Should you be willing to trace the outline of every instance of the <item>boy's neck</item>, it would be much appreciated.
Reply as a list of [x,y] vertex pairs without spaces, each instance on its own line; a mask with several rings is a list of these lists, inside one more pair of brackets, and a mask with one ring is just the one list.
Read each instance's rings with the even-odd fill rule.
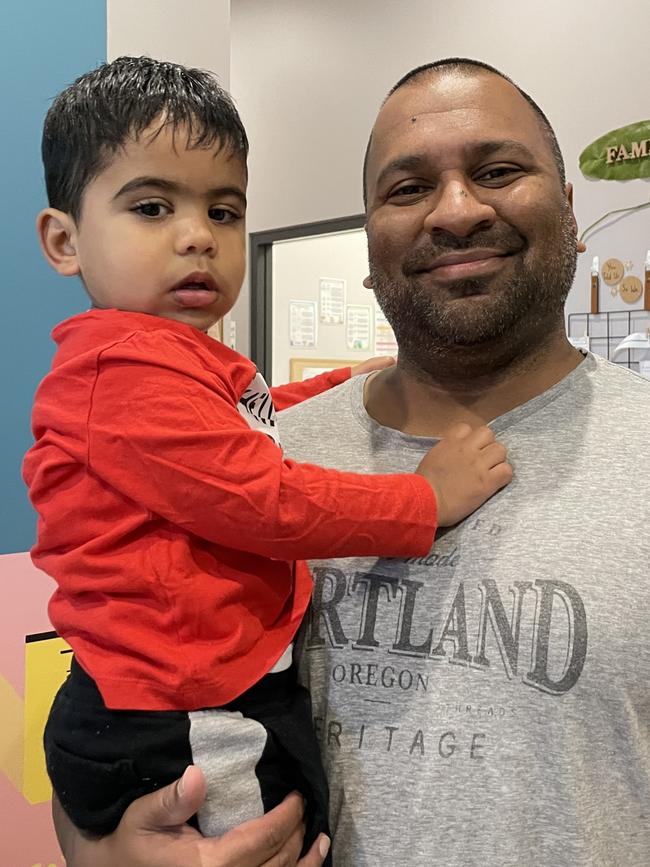
[[[90,310],[99,310],[116,309],[121,312],[132,313],[137,313],[143,315],[147,315],[173,322],[179,321],[168,317],[164,317],[154,313],[149,313],[148,311],[126,310],[122,308],[109,308],[99,305],[91,297],[90,299],[91,303]],[[199,328],[199,327],[180,322],[181,325],[188,325],[209,336],[209,328]]]

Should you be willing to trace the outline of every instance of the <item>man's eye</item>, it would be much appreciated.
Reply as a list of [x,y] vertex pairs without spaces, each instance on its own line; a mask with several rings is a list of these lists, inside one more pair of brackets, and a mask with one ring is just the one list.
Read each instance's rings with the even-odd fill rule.
[[399,199],[417,196],[427,191],[427,188],[421,184],[405,184],[396,188],[389,193],[389,199]]
[[157,202],[140,202],[132,210],[147,218],[155,218],[163,216],[171,212],[167,206]]
[[475,179],[478,182],[491,182],[508,181],[522,174],[522,169],[515,166],[496,166],[479,172]]
[[231,222],[235,220],[239,219],[239,215],[227,209],[218,207],[213,207],[209,209],[209,215],[210,219],[216,222],[223,223]]

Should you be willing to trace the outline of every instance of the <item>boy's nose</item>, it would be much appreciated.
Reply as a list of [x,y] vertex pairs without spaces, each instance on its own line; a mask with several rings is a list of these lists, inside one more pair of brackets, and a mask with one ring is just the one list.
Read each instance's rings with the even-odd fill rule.
[[216,241],[210,225],[206,221],[196,218],[188,218],[178,225],[176,236],[176,252],[182,255],[192,254],[213,256],[216,252]]

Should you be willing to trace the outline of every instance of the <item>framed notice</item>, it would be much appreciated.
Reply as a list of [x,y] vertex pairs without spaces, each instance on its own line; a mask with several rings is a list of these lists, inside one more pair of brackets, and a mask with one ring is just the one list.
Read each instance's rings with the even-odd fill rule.
[[346,328],[346,344],[348,349],[368,351],[370,347],[371,333],[371,307],[366,305],[350,305],[347,307]]
[[340,325],[344,323],[345,313],[346,280],[337,278],[321,278],[319,282],[320,308],[320,322],[324,324],[335,325]]
[[289,305],[289,343],[291,347],[312,348],[316,346],[317,338],[317,319],[316,312],[317,306],[315,301],[301,300],[290,300]]

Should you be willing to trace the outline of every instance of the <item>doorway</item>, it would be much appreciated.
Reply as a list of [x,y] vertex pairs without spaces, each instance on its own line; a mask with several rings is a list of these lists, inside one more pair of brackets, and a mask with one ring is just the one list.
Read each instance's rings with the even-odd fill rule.
[[303,379],[325,370],[358,362],[373,354],[394,354],[394,336],[376,303],[372,291],[365,288],[362,282],[368,272],[366,243],[363,214],[251,234],[251,357],[269,383],[273,385]]

